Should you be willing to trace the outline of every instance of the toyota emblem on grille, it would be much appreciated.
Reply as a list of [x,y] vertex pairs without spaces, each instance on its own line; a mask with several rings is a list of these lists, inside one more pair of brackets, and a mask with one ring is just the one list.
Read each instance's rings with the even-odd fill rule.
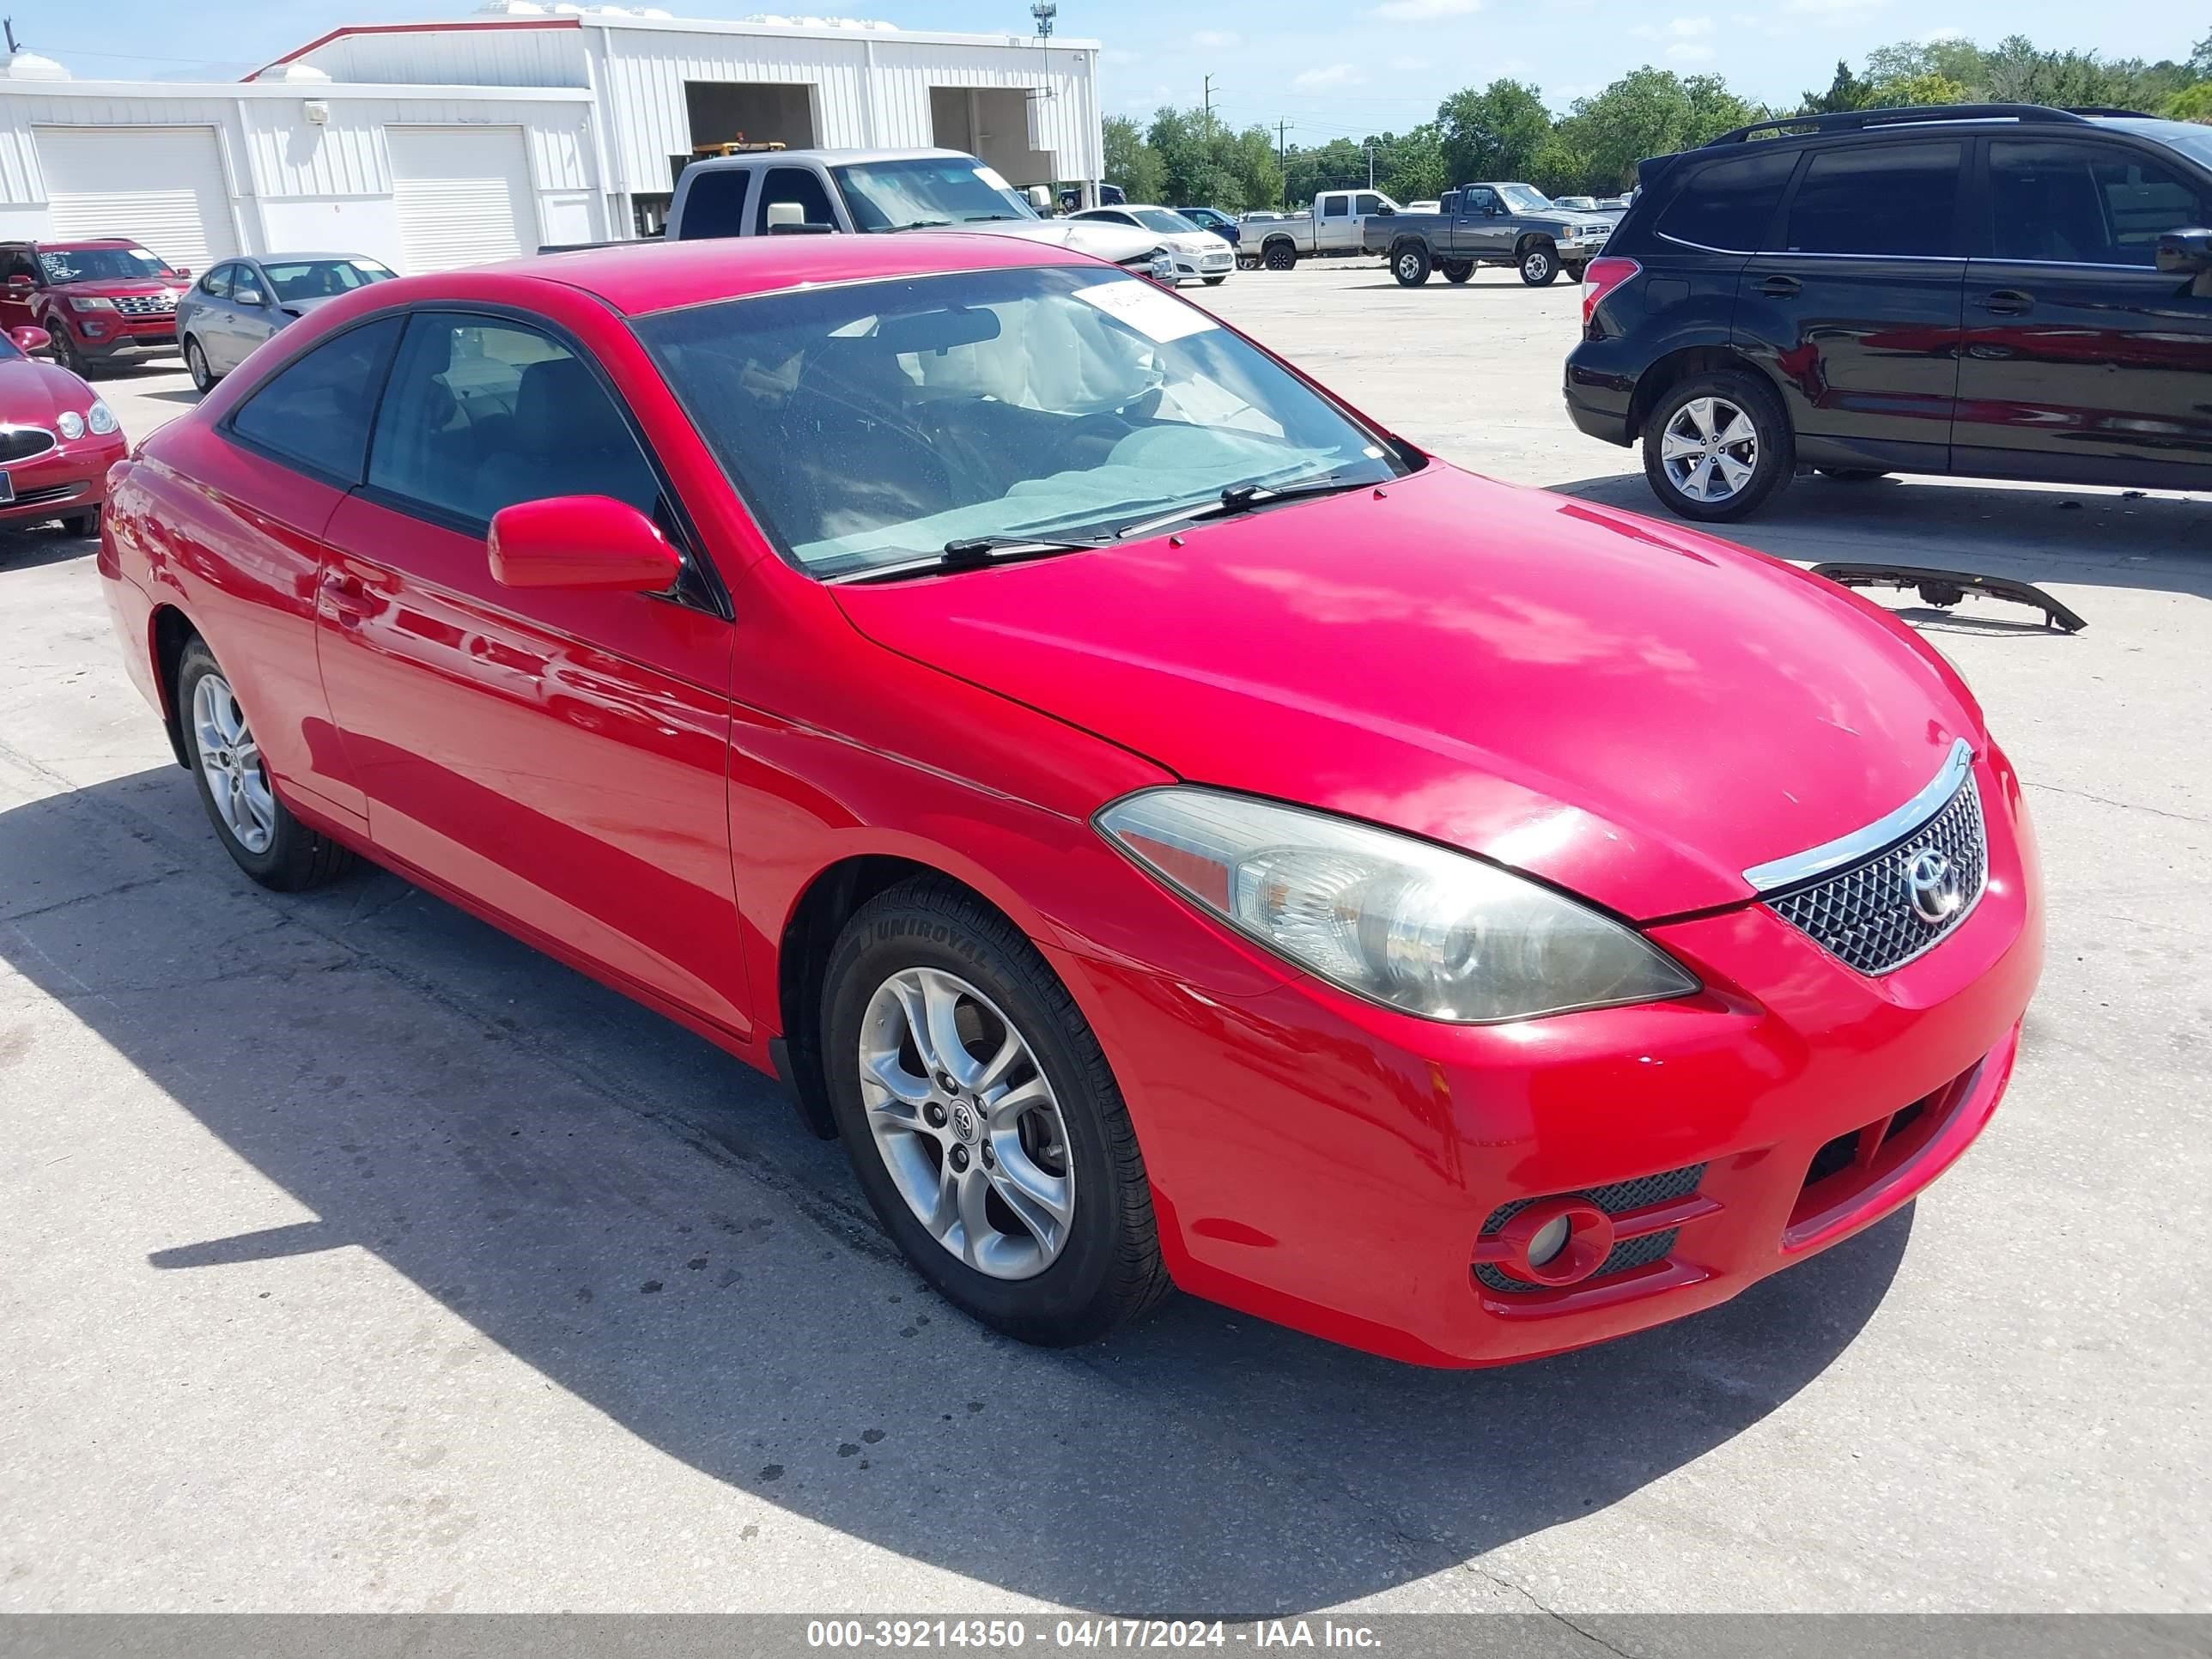
[[1947,854],[1930,848],[1914,856],[1906,871],[1911,908],[1917,919],[1930,927],[1941,927],[1958,911],[1964,897],[1959,872]]

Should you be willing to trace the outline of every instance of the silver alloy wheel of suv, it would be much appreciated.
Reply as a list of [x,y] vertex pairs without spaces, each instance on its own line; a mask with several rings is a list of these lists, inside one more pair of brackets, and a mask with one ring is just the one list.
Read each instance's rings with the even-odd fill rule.
[[1054,1092],[1028,1041],[994,1002],[968,981],[943,969],[915,966],[895,973],[875,989],[862,1020],[859,1055],[861,1095],[875,1148],[900,1195],[940,1247],[968,1266],[994,1279],[1030,1279],[1052,1265],[1068,1239],[1077,1198],[1068,1134]]
[[1661,457],[1668,478],[1676,490],[1692,501],[1711,504],[1729,501],[1750,483],[1757,470],[1759,447],[1756,427],[1748,413],[1724,398],[1711,396],[1693,398],[1683,404],[1668,422],[1662,437]]

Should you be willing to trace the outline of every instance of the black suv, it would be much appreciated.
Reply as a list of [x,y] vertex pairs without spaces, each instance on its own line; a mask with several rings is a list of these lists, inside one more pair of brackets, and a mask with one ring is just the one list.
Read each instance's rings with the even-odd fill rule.
[[1970,106],[1860,112],[1765,123],[1731,132],[1703,149],[1643,162],[1637,198],[1586,276],[1583,341],[1567,358],[1565,396],[1581,430],[1625,447],[1642,439],[1648,481],[1668,507],[1695,520],[1734,520],[1753,512],[1802,468],[1850,482],[1896,471],[2195,489],[2212,488],[2212,127],[2114,111]]

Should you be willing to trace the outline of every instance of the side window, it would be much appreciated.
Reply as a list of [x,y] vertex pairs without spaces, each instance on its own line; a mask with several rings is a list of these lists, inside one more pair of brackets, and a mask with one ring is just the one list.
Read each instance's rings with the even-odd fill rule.
[[235,264],[229,267],[231,273],[231,298],[239,304],[251,306],[266,304],[268,297],[260,275],[252,265]]
[[1322,210],[1324,217],[1349,217],[1349,196],[1343,193],[1330,193],[1322,197]]
[[1485,187],[1466,191],[1464,201],[1465,210],[1471,215],[1486,215],[1498,205],[1498,199],[1494,191]]
[[686,195],[680,228],[683,240],[740,236],[744,233],[746,198],[750,179],[750,172],[743,168],[702,168],[694,173]]
[[227,264],[215,267],[200,281],[199,287],[204,294],[216,299],[227,299],[231,292],[234,266]]
[[795,204],[800,207],[803,222],[835,225],[836,217],[821,179],[809,169],[796,167],[774,167],[763,174],[754,229],[757,234],[769,233],[769,209],[780,204]]
[[1355,199],[1354,212],[1360,216],[1379,213],[1382,204],[1380,195],[1370,192],[1361,192]]
[[1753,252],[1769,246],[1771,225],[1798,159],[1796,153],[1777,149],[1707,165],[1692,173],[1657,221],[1656,233],[1680,241],[1729,252]]
[[37,268],[27,250],[18,248],[7,251],[3,262],[0,260],[0,282],[11,282],[20,277],[27,279],[35,284],[38,279]]
[[2165,231],[2206,222],[2207,205],[2186,179],[2156,162],[2115,148],[2051,140],[1998,139],[1990,144],[1990,171],[1993,255],[1997,258],[2153,267],[2157,238]]
[[570,495],[607,495],[653,514],[660,503],[658,481],[617,406],[589,365],[551,337],[523,325],[452,313],[422,313],[411,319],[384,397],[368,464],[367,484],[380,495],[476,527],[484,526],[500,508],[520,502]]
[[1963,254],[1956,227],[1956,201],[1963,152],[1960,143],[1919,142],[1859,146],[1816,154],[1805,169],[1790,210],[1784,246],[1790,252],[1943,257]]
[[225,427],[234,437],[280,459],[348,488],[360,483],[371,410],[402,321],[394,316],[362,325],[310,349],[261,383],[228,417]]

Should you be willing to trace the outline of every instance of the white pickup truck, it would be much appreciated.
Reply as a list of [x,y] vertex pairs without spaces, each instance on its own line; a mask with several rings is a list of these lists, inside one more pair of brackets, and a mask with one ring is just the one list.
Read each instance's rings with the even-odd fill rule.
[[806,149],[763,151],[694,161],[682,173],[663,234],[669,240],[795,234],[890,233],[922,229],[1002,234],[1073,248],[1117,264],[1133,273],[1173,283],[1176,264],[1158,234],[1125,226],[1090,221],[1042,218],[1025,196],[974,155],[943,149]]
[[1290,270],[1300,258],[1340,257],[1364,253],[1364,227],[1369,217],[1401,210],[1389,195],[1370,188],[1320,191],[1307,212],[1279,217],[1272,216],[1243,225],[1240,249],[1263,269]]

